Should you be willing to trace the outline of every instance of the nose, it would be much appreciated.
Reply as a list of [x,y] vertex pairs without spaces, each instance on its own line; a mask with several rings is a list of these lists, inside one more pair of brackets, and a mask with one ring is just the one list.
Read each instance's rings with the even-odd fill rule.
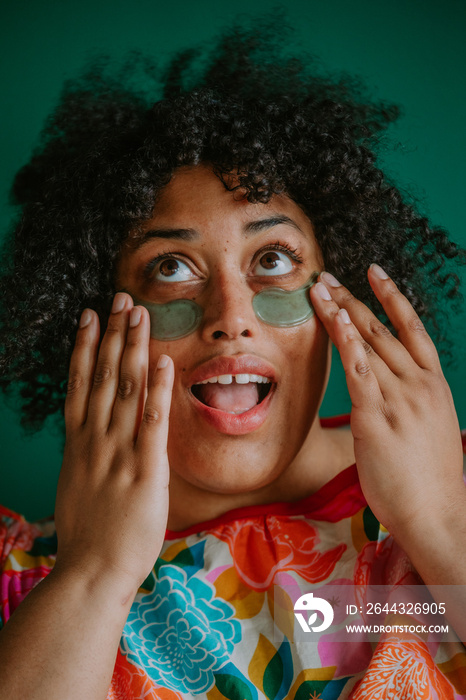
[[258,320],[254,313],[252,305],[253,292],[245,279],[234,279],[230,277],[222,276],[211,280],[210,287],[207,291],[201,332],[203,339],[207,342],[220,339],[231,340],[241,337],[253,337],[257,328]]

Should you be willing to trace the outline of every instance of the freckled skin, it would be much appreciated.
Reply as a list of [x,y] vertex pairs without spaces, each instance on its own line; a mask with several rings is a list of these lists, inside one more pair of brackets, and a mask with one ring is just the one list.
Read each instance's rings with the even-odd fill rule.
[[[285,493],[297,498],[314,489],[322,466],[320,462],[329,451],[329,440],[316,419],[328,377],[330,352],[328,335],[317,316],[294,328],[276,328],[260,322],[252,308],[252,297],[265,286],[253,273],[259,251],[279,241],[299,250],[303,263],[295,266],[287,285],[293,289],[305,283],[312,272],[323,269],[322,255],[314,236],[311,222],[296,203],[286,196],[274,196],[268,204],[254,204],[235,198],[206,166],[179,169],[161,194],[147,228],[191,228],[200,233],[199,239],[189,241],[152,239],[138,250],[125,249],[119,262],[118,283],[135,296],[156,301],[162,285],[164,295],[170,283],[162,282],[150,289],[144,286],[143,271],[148,261],[167,251],[181,254],[195,271],[195,293],[178,285],[172,298],[192,298],[205,309],[201,326],[189,336],[173,341],[150,340],[150,364],[152,369],[161,353],[171,355],[175,366],[175,379],[170,419],[168,450],[171,472],[170,498],[172,514],[180,509],[179,501],[200,505],[212,503],[213,512],[250,502],[252,491],[255,501],[281,500]],[[260,428],[246,435],[232,436],[221,433],[208,424],[193,407],[189,395],[189,376],[199,365],[217,355],[251,354],[270,362],[277,372],[278,382],[269,415]],[[246,224],[278,213],[288,216],[297,225],[280,224],[248,236],[243,233]],[[266,278],[267,284],[280,284],[278,276]]]

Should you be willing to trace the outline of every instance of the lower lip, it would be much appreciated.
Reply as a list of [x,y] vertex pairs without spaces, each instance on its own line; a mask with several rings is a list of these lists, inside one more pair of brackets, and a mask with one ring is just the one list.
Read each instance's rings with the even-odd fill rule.
[[230,435],[243,435],[254,431],[261,427],[265,421],[268,415],[272,398],[275,392],[275,385],[273,385],[264,400],[253,408],[241,414],[235,415],[207,406],[197,399],[191,391],[188,391],[196,409],[205,420],[214,428],[219,432]]

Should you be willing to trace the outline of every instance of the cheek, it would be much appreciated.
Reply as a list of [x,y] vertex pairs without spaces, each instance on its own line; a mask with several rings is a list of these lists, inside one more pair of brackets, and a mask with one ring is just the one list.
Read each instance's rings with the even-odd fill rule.
[[158,359],[161,354],[166,354],[173,360],[175,368],[175,375],[180,372],[186,371],[186,358],[190,356],[190,349],[192,352],[192,346],[189,345],[189,336],[175,341],[161,341],[151,338],[149,345],[149,367],[151,372],[155,369]]
[[321,367],[326,364],[329,344],[329,337],[321,321],[315,315],[312,319],[303,324],[287,329],[275,329],[275,336],[273,340],[275,347],[279,348],[284,359],[284,365],[294,375],[302,374],[307,375],[319,373]]
[[[303,420],[315,412],[321,402],[328,379],[330,367],[330,342],[329,337],[323,325],[317,317],[307,324],[296,328],[291,336],[291,328],[286,343],[286,353],[284,361],[286,383],[285,390],[289,395],[290,409],[293,405],[297,410],[298,404],[303,411]],[[292,413],[297,416],[296,410]]]

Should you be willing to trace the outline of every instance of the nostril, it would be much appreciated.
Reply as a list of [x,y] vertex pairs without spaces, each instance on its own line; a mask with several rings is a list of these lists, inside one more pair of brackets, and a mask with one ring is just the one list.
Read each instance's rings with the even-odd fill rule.
[[[218,339],[225,335],[229,335],[223,331],[219,330],[212,332],[212,336],[214,339]],[[245,337],[249,337],[252,335],[251,334],[250,330],[246,329],[241,332],[241,336]]]

